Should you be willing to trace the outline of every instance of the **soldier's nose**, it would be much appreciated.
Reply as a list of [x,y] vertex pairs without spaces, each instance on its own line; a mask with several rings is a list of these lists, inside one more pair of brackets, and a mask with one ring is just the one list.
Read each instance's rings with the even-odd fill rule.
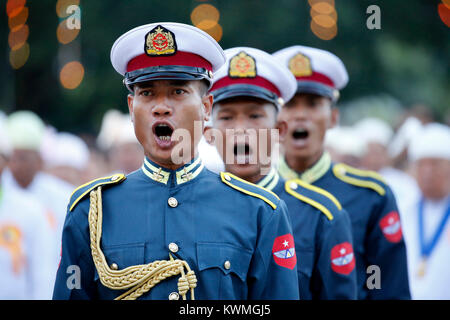
[[165,103],[162,102],[157,104],[153,107],[152,112],[154,116],[168,116],[172,115],[172,108]]

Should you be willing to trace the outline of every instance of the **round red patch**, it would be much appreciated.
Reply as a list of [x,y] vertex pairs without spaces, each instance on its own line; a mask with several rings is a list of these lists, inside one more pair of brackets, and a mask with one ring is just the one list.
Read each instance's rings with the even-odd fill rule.
[[354,254],[352,246],[349,242],[344,242],[334,246],[331,251],[331,266],[333,271],[340,274],[348,275],[354,270],[355,266],[355,261]]
[[272,251],[275,263],[281,266],[292,270],[295,266],[297,261],[295,249],[294,237],[290,234],[286,234],[278,237],[274,241]]
[[385,238],[390,242],[395,243],[399,242],[402,238],[402,232],[400,218],[398,212],[394,211],[390,212],[386,216],[381,219],[379,224]]

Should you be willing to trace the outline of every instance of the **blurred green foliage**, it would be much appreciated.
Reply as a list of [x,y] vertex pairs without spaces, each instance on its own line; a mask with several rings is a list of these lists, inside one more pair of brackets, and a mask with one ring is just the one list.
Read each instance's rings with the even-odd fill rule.
[[[126,99],[127,92],[121,83],[122,79],[111,66],[109,55],[112,44],[121,34],[138,25],[160,21],[173,21],[191,24],[190,13],[200,3],[211,3],[220,10],[220,24],[223,28],[222,47],[250,46],[273,52],[284,47],[297,44],[319,47],[334,52],[343,60],[347,67],[350,78],[349,84],[341,93],[341,105],[365,96],[384,95],[393,97],[406,108],[415,103],[428,105],[440,120],[449,113],[450,105],[450,29],[440,20],[437,10],[438,0],[413,0],[409,1],[393,0],[336,0],[336,8],[338,15],[338,35],[328,42],[317,38],[310,30],[310,7],[307,0],[218,0],[214,1],[184,0],[117,0],[80,0],[82,30],[75,42],[64,46],[59,44],[56,37],[56,30],[60,21],[55,10],[56,0],[27,0],[30,14],[27,22],[30,28],[29,44],[32,52],[25,66],[18,70],[13,70],[9,63],[8,35],[9,31],[5,5],[0,6],[0,109],[7,113],[20,109],[32,109],[59,130],[97,133],[105,110],[113,108],[127,112]],[[67,50],[77,50],[78,44],[81,55],[81,61],[85,68],[85,76],[81,85],[75,90],[66,90],[60,84],[58,54],[60,46]],[[373,3],[381,8],[381,30],[369,30],[366,26],[366,8]]]

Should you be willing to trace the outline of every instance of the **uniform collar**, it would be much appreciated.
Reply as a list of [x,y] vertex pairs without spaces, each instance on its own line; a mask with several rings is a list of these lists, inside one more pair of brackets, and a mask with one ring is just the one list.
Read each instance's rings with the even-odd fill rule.
[[275,186],[276,186],[278,182],[280,177],[278,173],[275,168],[272,167],[268,175],[267,175],[262,179],[258,182],[256,184],[269,190],[272,191]]
[[283,156],[280,160],[279,172],[282,177],[287,180],[294,179],[300,179],[308,183],[312,183],[320,179],[329,169],[331,165],[331,157],[328,152],[324,152],[320,159],[316,162],[313,166],[302,173],[298,173],[289,167]]
[[176,170],[170,170],[162,167],[153,162],[145,156],[144,162],[141,168],[144,174],[152,180],[164,184],[168,184],[169,179],[173,179],[177,185],[179,185],[192,180],[196,178],[200,174],[204,167],[204,165],[201,160],[201,158],[195,158],[189,163],[181,167]]

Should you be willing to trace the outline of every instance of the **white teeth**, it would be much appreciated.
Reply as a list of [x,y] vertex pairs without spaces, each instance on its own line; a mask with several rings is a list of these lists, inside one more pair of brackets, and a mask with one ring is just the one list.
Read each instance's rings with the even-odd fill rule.
[[168,136],[160,136],[159,139],[163,141],[170,141],[170,138],[172,137]]

